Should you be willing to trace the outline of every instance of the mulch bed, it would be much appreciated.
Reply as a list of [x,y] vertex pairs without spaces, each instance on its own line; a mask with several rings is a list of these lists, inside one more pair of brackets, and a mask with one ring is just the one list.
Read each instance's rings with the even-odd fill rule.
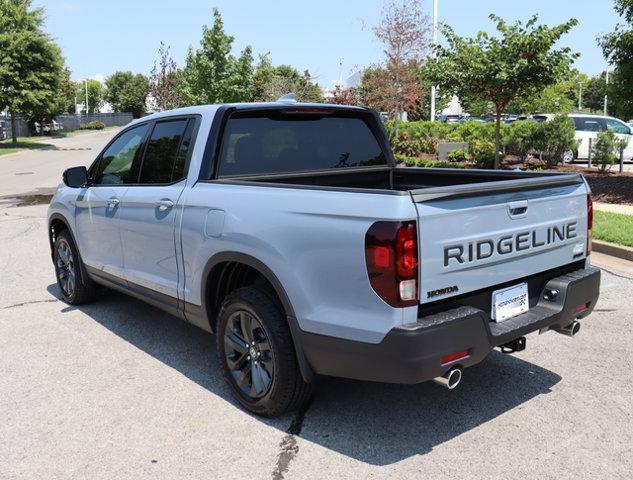
[[[579,172],[584,175],[591,188],[594,201],[608,203],[633,205],[633,172],[628,172],[618,173],[618,165],[614,165],[609,173],[601,174],[597,168],[589,169],[583,166],[577,165],[567,165],[565,166],[559,166],[549,171],[574,172]],[[519,162],[515,157],[508,157],[503,163],[503,168],[539,169],[548,170],[543,162],[536,158],[530,157],[523,163]]]

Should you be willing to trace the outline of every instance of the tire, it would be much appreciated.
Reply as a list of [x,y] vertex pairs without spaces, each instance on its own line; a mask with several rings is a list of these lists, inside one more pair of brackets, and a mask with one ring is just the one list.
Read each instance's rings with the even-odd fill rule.
[[248,410],[262,416],[274,417],[301,407],[309,401],[313,390],[313,382],[306,383],[301,375],[288,324],[283,311],[263,290],[253,286],[240,288],[229,294],[222,304],[218,318],[216,333],[218,360],[222,367],[224,376],[237,400]]
[[65,301],[72,305],[78,305],[90,302],[95,298],[97,290],[97,286],[87,275],[81,258],[71,235],[67,230],[63,230],[57,236],[54,243],[53,258],[55,269],[57,283]]

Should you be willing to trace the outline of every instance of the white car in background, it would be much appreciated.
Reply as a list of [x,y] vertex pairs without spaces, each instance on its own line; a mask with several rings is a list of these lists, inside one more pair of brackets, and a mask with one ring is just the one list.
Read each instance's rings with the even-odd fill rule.
[[596,141],[598,132],[605,131],[609,129],[613,130],[618,138],[624,138],[628,140],[628,145],[624,151],[624,160],[629,160],[633,159],[633,127],[622,121],[613,117],[596,115],[584,114],[570,114],[569,117],[573,119],[575,125],[576,139],[580,142],[573,158],[587,159],[589,155],[589,140],[591,139],[592,143]]

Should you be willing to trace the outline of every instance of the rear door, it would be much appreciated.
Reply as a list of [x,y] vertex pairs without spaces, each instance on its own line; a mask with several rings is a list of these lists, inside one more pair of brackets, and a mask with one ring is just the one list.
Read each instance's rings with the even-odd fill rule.
[[587,193],[584,183],[575,184],[522,192],[489,194],[464,198],[440,199],[417,203],[420,246],[420,304],[447,298],[509,282],[531,275],[549,270],[585,258],[587,237]]
[[175,304],[178,297],[178,282],[179,274],[176,256],[176,225],[179,209],[178,202],[184,187],[196,118],[185,118],[181,117],[157,121],[153,126],[143,158],[138,168],[139,174],[137,182],[129,187],[121,203],[120,224],[123,247],[123,260],[126,277],[130,283],[170,297],[161,299]]

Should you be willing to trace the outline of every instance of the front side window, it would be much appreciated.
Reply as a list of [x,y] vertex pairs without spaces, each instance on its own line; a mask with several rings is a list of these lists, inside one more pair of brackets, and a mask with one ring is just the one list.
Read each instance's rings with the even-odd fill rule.
[[106,150],[102,155],[96,166],[94,173],[92,173],[93,184],[98,185],[115,185],[135,183],[137,177],[133,173],[133,164],[135,159],[140,155],[142,146],[148,129],[148,125],[142,125],[126,131],[119,136]]
[[631,132],[630,128],[623,123],[616,120],[610,119],[606,119],[606,125],[607,129],[613,130],[615,133],[622,134],[631,134]]
[[281,114],[276,112],[269,114],[263,113],[231,118],[227,123],[219,159],[219,176],[308,171],[377,165],[387,165],[387,160],[376,137],[368,125],[362,118],[327,114]]
[[[147,146],[140,172],[139,183],[144,184],[167,184],[181,179],[184,172],[184,164],[179,157],[179,152],[188,123],[188,119],[181,119],[177,120],[160,122],[156,124],[153,130]],[[178,172],[175,172],[175,166],[178,160],[179,165]]]

